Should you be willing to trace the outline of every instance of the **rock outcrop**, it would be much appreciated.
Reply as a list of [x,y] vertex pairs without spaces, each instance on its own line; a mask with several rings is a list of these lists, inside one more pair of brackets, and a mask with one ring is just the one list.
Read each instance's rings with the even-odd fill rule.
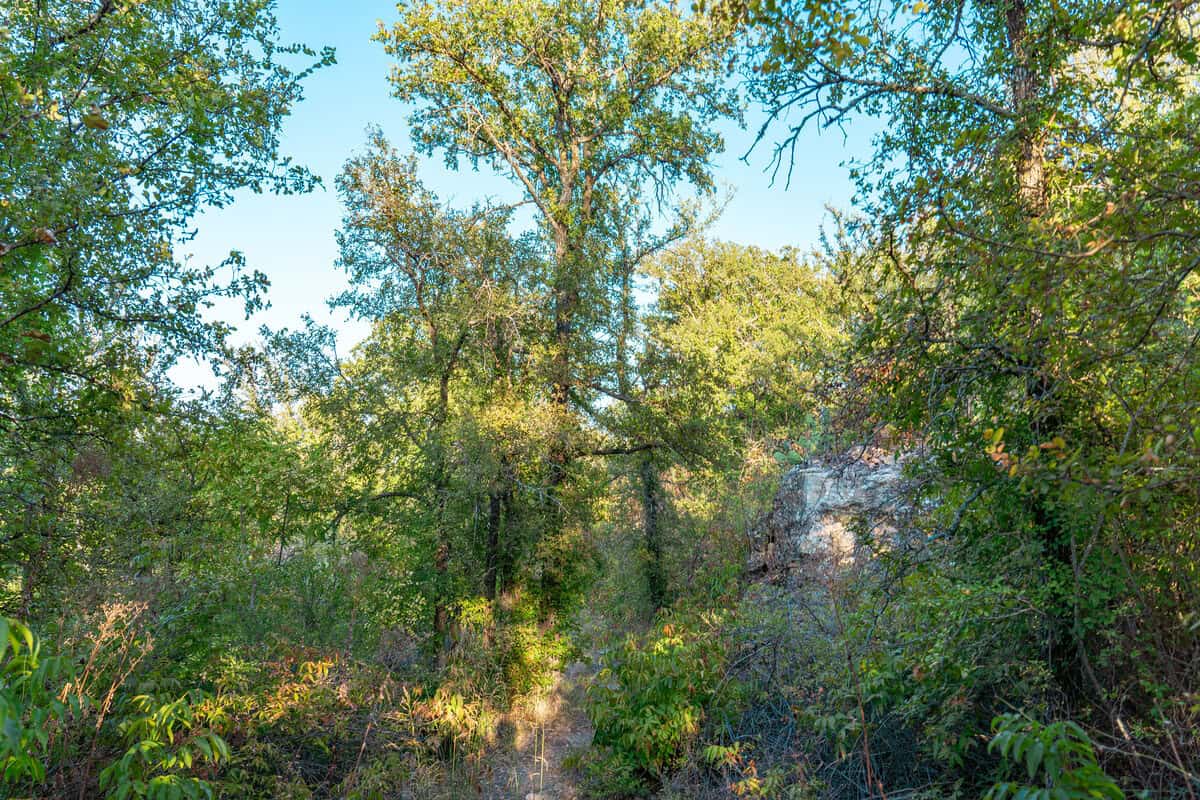
[[799,562],[824,562],[836,566],[845,566],[856,561],[856,530],[866,530],[874,542],[884,539],[897,529],[901,517],[908,511],[902,473],[903,459],[880,451],[868,451],[855,457],[832,462],[817,462],[795,466],[784,475],[772,509],[763,522],[757,563],[750,566],[767,571],[791,568]]

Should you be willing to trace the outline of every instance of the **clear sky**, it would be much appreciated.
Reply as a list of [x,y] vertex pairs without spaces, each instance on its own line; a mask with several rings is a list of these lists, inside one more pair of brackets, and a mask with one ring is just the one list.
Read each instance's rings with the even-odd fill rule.
[[[284,40],[336,48],[338,64],[313,74],[306,84],[305,99],[283,125],[282,151],[323,178],[324,188],[304,196],[241,195],[231,207],[206,213],[196,221],[197,236],[180,250],[205,263],[216,263],[234,249],[244,252],[249,268],[263,271],[271,280],[270,307],[246,321],[239,304],[219,304],[210,313],[238,327],[237,342],[254,341],[260,326],[296,328],[305,312],[339,330],[339,348],[344,352],[365,333],[362,327],[329,313],[325,301],[346,286],[344,276],[335,266],[337,251],[334,235],[343,213],[333,183],[346,158],[364,146],[368,125],[379,125],[397,147],[408,149],[408,108],[390,96],[387,77],[391,61],[380,45],[369,40],[380,20],[389,23],[396,17],[395,5],[385,0],[279,0],[277,12]],[[870,138],[865,125],[849,132],[848,138],[839,131],[806,131],[796,150],[796,162],[790,188],[765,172],[770,156],[770,142],[764,141],[745,164],[741,159],[753,140],[753,129],[744,132],[731,124],[724,127],[728,150],[716,159],[716,178],[734,190],[733,200],[711,234],[715,237],[770,248],[815,246],[826,205],[848,208],[852,189],[843,162],[866,153]],[[516,198],[513,187],[498,176],[468,171],[449,173],[437,157],[424,161],[421,178],[446,201],[466,205],[483,198]],[[211,383],[208,369],[199,365],[185,363],[174,370],[175,379],[184,386]],[[752,127],[758,116],[752,111],[748,118]]]

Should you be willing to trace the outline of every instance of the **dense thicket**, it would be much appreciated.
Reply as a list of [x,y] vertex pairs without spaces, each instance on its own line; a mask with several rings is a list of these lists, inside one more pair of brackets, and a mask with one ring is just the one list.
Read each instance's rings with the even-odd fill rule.
[[[962,737],[972,723],[983,733],[992,714],[1011,709],[1042,723],[1068,716],[1090,728],[1110,769],[1130,777],[1128,785],[1166,796],[1194,793],[1197,749],[1193,678],[1197,670],[1194,498],[1196,230],[1194,184],[1196,93],[1195,9],[1185,4],[1013,4],[936,3],[882,10],[870,4],[816,9],[803,29],[786,26],[804,3],[749,9],[762,31],[757,91],[776,113],[795,112],[796,124],[842,124],[867,113],[888,120],[871,159],[856,170],[866,222],[856,226],[862,251],[857,267],[873,281],[873,310],[858,327],[847,386],[872,424],[891,423],[919,437],[922,456],[914,472],[921,494],[939,507],[916,521],[928,540],[916,563],[897,565],[905,582],[944,583],[945,590],[992,597],[989,625],[965,636],[955,613],[939,624],[953,593],[866,648],[895,661],[887,670],[920,669],[926,686],[880,703],[877,713],[890,714],[937,681],[948,708],[956,761],[987,763],[988,754]],[[953,645],[952,661],[913,652],[911,636],[927,626]],[[885,591],[906,617],[919,606],[903,587]]]
[[[336,236],[349,289],[330,302],[370,331],[349,351],[315,324],[235,350],[205,309],[218,296],[260,307],[267,283],[234,252],[221,266],[179,258],[198,211],[230,202],[236,190],[306,192],[316,180],[280,154],[279,129],[311,70],[333,64],[333,54],[281,44],[269,1],[15,2],[3,7],[0,48],[0,797],[632,797],[693,798],[1195,797],[1200,788],[1197,322],[1197,10],[1193,2],[729,2],[686,10],[652,0],[409,3],[374,37],[393,58],[392,88],[411,108],[412,156],[372,129],[335,182],[345,212]],[[860,191],[813,254],[711,239],[720,125],[740,118],[744,98],[766,110],[758,146],[775,155],[778,180],[803,180],[805,129],[876,124],[873,151],[850,168]],[[854,555],[826,560],[778,535],[780,475],[797,465],[859,476],[879,459],[903,471],[901,510],[882,528],[866,516],[837,520]],[[518,203],[452,206],[420,182],[418,155],[493,171],[511,181]],[[167,371],[184,356],[216,363],[222,384],[197,399],[172,387]]]

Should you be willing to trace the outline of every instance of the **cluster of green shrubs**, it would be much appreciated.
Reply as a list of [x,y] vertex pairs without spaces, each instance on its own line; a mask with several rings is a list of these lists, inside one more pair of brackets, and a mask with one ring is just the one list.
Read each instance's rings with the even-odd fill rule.
[[1045,709],[1003,714],[1002,691],[1036,697],[1049,683],[1034,659],[996,647],[995,641],[1021,642],[1020,630],[1001,628],[996,620],[1015,619],[1020,600],[999,584],[984,582],[968,587],[938,580],[908,587],[909,604],[884,611],[867,578],[829,594],[809,589],[811,606],[798,615],[794,607],[804,602],[790,592],[749,585],[740,605],[720,614],[684,610],[684,603],[661,615],[649,633],[629,637],[605,656],[605,666],[588,690],[587,711],[596,728],[593,746],[582,760],[590,792],[597,797],[839,799],[898,792],[907,797],[1006,800],[1115,800],[1126,795],[1104,771],[1085,729],[1069,721],[1040,722],[1053,717]]
[[681,765],[699,743],[704,724],[723,719],[735,698],[735,688],[725,683],[726,652],[719,634],[720,618],[713,614],[691,619],[673,617],[642,637],[629,637],[616,653],[612,654],[588,690],[587,711],[595,727],[592,751],[585,762],[594,793],[606,797],[640,796],[661,785],[668,774]]
[[479,775],[482,756],[496,744],[499,719],[522,694],[541,689],[569,653],[568,639],[553,628],[542,630],[521,603],[510,604],[497,624],[489,604],[480,602],[458,609],[455,646],[440,660],[431,645],[420,662],[396,669],[330,647],[283,644],[230,644],[204,658],[190,658],[195,669],[181,670],[177,642],[155,642],[153,631],[162,632],[162,621],[140,603],[114,603],[68,630],[55,629],[53,645],[45,645],[20,621],[0,617],[0,796],[144,798],[167,800],[220,797],[238,799],[328,797],[362,799],[392,797],[397,786],[422,786],[419,797],[456,797]]
[[459,684],[475,686],[472,693],[494,697],[497,705],[507,707],[515,698],[547,688],[555,672],[565,664],[574,653],[574,646],[564,630],[541,619],[535,598],[514,590],[494,603],[481,598],[461,602],[456,606],[453,657],[449,664],[452,679]]
[[133,623],[142,609],[128,606],[108,611],[96,630],[78,647],[49,655],[29,628],[14,619],[0,618],[0,787],[8,793],[65,796],[66,789],[79,787],[79,797],[94,784],[109,798],[167,800],[213,798],[212,774],[230,759],[229,746],[213,729],[214,715],[195,692],[175,696],[144,691],[150,687],[126,684],[152,644],[138,639]]

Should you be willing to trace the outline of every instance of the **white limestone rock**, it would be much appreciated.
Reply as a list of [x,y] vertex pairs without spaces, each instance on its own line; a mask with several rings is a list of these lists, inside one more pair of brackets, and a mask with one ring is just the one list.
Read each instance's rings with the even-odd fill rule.
[[903,460],[892,455],[875,451],[837,463],[813,463],[794,467],[784,475],[772,509],[763,524],[763,544],[757,556],[758,568],[768,570],[800,560],[827,559],[840,566],[855,561],[854,522],[865,523],[876,541],[896,530],[898,518],[908,510],[903,488]]

